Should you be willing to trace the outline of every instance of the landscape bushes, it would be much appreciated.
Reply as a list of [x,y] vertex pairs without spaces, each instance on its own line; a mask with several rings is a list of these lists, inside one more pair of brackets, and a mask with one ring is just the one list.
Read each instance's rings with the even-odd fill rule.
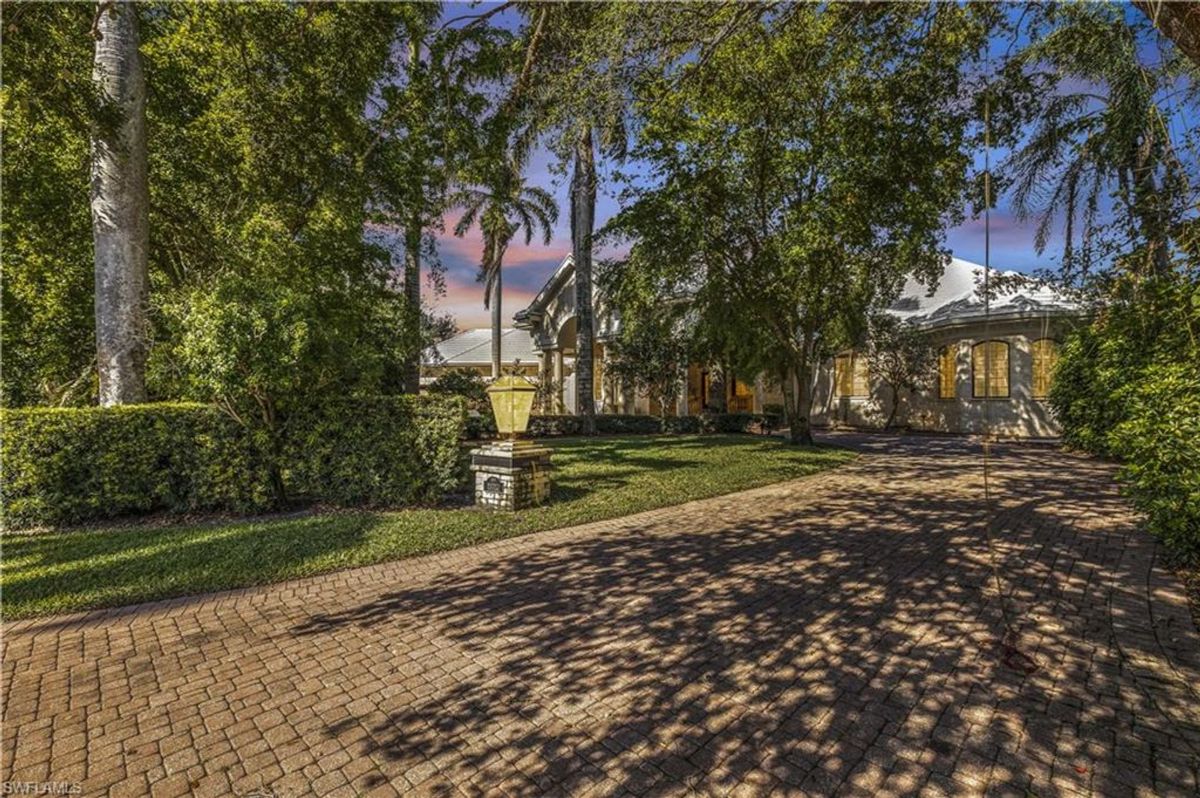
[[7,526],[73,523],[148,512],[232,511],[242,513],[272,509],[278,505],[268,480],[268,466],[276,457],[289,497],[347,505],[400,505],[432,499],[459,484],[461,461],[459,447],[464,421],[462,400],[455,398],[375,397],[327,401],[297,408],[286,416],[279,447],[263,446],[262,439],[211,406],[187,403],[134,405],[111,408],[46,408],[3,411],[3,449],[0,453],[0,494]]
[[303,407],[288,419],[284,437],[284,461],[289,491],[304,498],[352,506],[392,506],[431,501],[460,484],[461,476],[460,442],[465,422],[463,399],[456,397],[405,397],[383,396],[328,401]]
[[240,430],[221,412],[203,405],[181,403],[102,408],[45,408],[4,411],[0,479],[6,523],[13,525],[72,522],[168,509],[254,509],[267,496],[256,478],[255,454]]
[[[665,432],[675,434],[722,433],[755,433],[766,432],[779,426],[779,417],[771,414],[727,413],[667,417]],[[639,414],[605,414],[595,416],[596,432],[602,435],[654,435],[664,433],[664,420],[658,416]],[[573,436],[581,434],[581,418],[573,415],[531,415],[527,435],[534,438]],[[497,433],[491,412],[469,418],[465,432],[470,440],[492,437]]]
[[1078,448],[1118,459],[1123,464],[1119,474],[1125,493],[1147,517],[1147,525],[1183,562],[1200,563],[1200,344],[1200,284],[1193,278],[1174,276],[1136,282],[1120,282],[1112,289],[1108,303],[1090,325],[1073,332],[1064,345],[1049,399],[1063,427],[1063,440]]
[[1128,408],[1127,417],[1110,431],[1107,437],[1110,450],[1124,463],[1120,473],[1126,491],[1136,507],[1146,514],[1150,531],[1157,535],[1175,552],[1194,562],[1200,562],[1200,364],[1154,365],[1144,371],[1140,382],[1125,389],[1123,398]]

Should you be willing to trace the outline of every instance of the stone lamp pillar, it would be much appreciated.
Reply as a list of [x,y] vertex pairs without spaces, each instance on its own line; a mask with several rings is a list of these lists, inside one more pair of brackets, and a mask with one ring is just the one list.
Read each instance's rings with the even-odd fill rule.
[[536,387],[520,375],[508,375],[495,380],[487,390],[501,439],[471,451],[471,463],[475,484],[475,503],[484,508],[500,510],[516,510],[543,503],[549,498],[550,486],[551,453],[548,448],[536,445],[530,440],[516,437],[527,429]]

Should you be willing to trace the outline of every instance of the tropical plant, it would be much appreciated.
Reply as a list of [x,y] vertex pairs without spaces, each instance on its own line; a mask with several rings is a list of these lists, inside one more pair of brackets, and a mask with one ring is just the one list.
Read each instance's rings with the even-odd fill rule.
[[927,333],[911,323],[886,313],[876,313],[869,319],[865,351],[869,371],[887,385],[891,394],[890,409],[884,428],[890,428],[894,422],[902,395],[909,395],[928,384],[936,373],[937,355]]
[[[444,214],[453,207],[452,190],[474,163],[486,157],[500,113],[486,114],[491,102],[483,89],[501,78],[509,67],[507,44],[512,36],[504,29],[481,25],[453,29],[442,23],[440,3],[412,4],[404,28],[403,55],[396,74],[382,85],[371,102],[377,112],[372,115],[373,137],[362,157],[362,167],[372,180],[371,217],[378,231],[399,231],[404,291],[410,317],[421,315],[421,289],[423,274],[439,292],[442,286],[442,269],[437,257],[436,234],[441,232]],[[415,393],[419,386],[419,356],[414,352],[404,361],[401,382],[407,392]]]
[[[1044,252],[1060,219],[1063,241],[1062,268],[1065,278],[1081,276],[1113,259],[1114,253],[1140,252],[1141,258],[1124,257],[1123,264],[1138,273],[1162,275],[1169,266],[1181,229],[1178,224],[1195,202],[1196,163],[1189,166],[1178,150],[1184,142],[1171,134],[1170,104],[1183,91],[1176,85],[1183,67],[1177,59],[1160,58],[1142,45],[1149,24],[1144,20],[1133,22],[1123,6],[1103,4],[1067,4],[1046,7],[1031,43],[1019,53],[1015,62],[1042,87],[1032,132],[1002,165],[1019,216],[1037,218],[1035,246]],[[1110,194],[1114,202],[1115,220],[1105,223],[1104,204]],[[1185,132],[1196,146],[1196,131]]]
[[93,80],[100,103],[92,128],[91,205],[95,254],[95,325],[100,404],[105,406],[146,401],[145,365],[150,333],[147,317],[149,222],[149,194],[147,178],[146,84],[140,51],[140,29],[137,6],[131,2],[99,3],[93,27],[95,42]]
[[1133,5],[1140,9],[1166,37],[1172,40],[1182,53],[1188,57],[1196,67],[1200,67],[1200,9],[1193,3],[1185,3],[1172,0],[1133,0]]
[[524,160],[511,154],[488,165],[479,184],[462,188],[452,196],[452,204],[463,208],[463,215],[454,228],[455,235],[462,237],[477,223],[482,234],[483,246],[479,277],[484,287],[484,308],[490,308],[492,328],[491,353],[493,379],[500,377],[502,325],[502,271],[504,255],[513,238],[523,230],[526,246],[538,232],[544,244],[549,245],[559,210],[552,194],[543,188],[526,184],[523,176]]
[[673,314],[648,312],[643,314],[623,316],[620,334],[609,345],[608,369],[610,374],[648,396],[652,402],[658,405],[662,431],[667,431],[667,417],[673,412],[684,384],[684,376],[691,354],[682,321]]

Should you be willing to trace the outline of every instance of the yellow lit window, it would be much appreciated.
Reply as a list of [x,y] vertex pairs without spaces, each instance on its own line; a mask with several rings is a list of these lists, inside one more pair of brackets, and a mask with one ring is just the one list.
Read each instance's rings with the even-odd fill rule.
[[870,392],[869,387],[869,377],[866,358],[855,353],[835,357],[835,390],[837,395],[842,397],[857,396],[868,396]]
[[851,384],[850,355],[839,355],[835,357],[835,394],[838,396],[846,396],[850,395],[851,389]]
[[1049,393],[1054,371],[1058,358],[1058,343],[1052,339],[1044,338],[1033,342],[1031,347],[1032,363],[1032,394],[1034,398],[1046,398]]
[[972,348],[972,394],[974,398],[1005,398],[1009,396],[1009,344],[1002,341],[988,341],[975,344]]
[[957,348],[954,344],[943,347],[939,355],[939,399],[953,399],[956,395],[956,358]]

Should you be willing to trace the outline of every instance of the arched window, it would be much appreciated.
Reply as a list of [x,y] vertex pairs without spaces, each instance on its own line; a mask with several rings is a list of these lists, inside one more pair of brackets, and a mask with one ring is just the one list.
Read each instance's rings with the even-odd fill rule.
[[942,348],[939,354],[939,399],[954,399],[956,395],[956,365],[957,345],[952,344]]
[[974,398],[1007,398],[1009,394],[1009,346],[1007,342],[994,340],[977,343],[972,348],[972,394]]
[[1054,339],[1044,338],[1033,341],[1031,346],[1032,368],[1032,396],[1036,399],[1043,399],[1048,397],[1054,371],[1058,358],[1058,344]]
[[857,353],[838,355],[835,359],[835,392],[839,397],[868,396],[870,392],[869,388],[868,369],[865,357]]

